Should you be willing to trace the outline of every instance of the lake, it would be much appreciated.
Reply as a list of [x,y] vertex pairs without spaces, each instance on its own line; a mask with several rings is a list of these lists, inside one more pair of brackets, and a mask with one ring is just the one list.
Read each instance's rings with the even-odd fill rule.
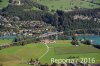
[[78,36],[78,39],[84,39],[85,38],[87,40],[92,40],[93,41],[92,44],[99,44],[100,46],[100,36]]
[[13,39],[17,36],[9,36],[5,35],[7,36],[0,36],[0,39]]

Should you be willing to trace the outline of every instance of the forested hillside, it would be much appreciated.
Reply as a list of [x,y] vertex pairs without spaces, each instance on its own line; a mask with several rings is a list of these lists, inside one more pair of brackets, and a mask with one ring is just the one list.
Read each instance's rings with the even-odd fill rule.
[[[100,32],[100,8],[90,9],[80,9],[76,7],[76,8],[70,11],[67,11],[59,9],[55,10],[55,12],[52,12],[50,11],[48,6],[38,3],[40,2],[36,2],[29,0],[23,0],[22,3],[24,4],[20,5],[14,5],[10,4],[6,7],[1,10],[0,15],[2,15],[2,16],[11,18],[15,16],[19,17],[21,21],[32,21],[34,20],[43,21],[56,27],[58,31],[63,31],[65,35],[68,34],[66,35],[70,35],[74,33],[81,34],[85,33],[88,34],[86,33],[93,34],[91,33],[95,34],[99,34]],[[33,7],[35,8],[37,9],[33,9]]]

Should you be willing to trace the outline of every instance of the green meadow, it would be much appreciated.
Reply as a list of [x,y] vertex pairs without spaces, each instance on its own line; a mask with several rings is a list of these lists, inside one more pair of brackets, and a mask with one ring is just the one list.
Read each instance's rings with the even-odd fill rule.
[[8,1],[10,0],[2,0],[2,2],[0,2],[0,8],[2,8],[6,7],[9,3]]
[[[100,6],[96,4],[88,2],[85,0],[84,1],[80,0],[31,0],[39,3],[40,3],[40,4],[48,6],[50,11],[53,10],[58,10],[56,9],[61,10],[70,10],[74,8],[74,7],[85,8],[99,8]],[[6,7],[9,3],[8,1],[10,0],[2,0],[2,2],[0,2],[0,8],[2,8]],[[99,3],[100,5],[100,0],[95,0],[95,3]],[[38,9],[33,7],[32,9],[34,10],[35,8],[36,10]]]
[[[61,59],[65,59],[71,57],[69,56],[73,57],[74,56],[80,58],[95,58],[95,63],[100,63],[100,50],[95,48],[94,47],[81,44],[79,45],[81,46],[74,46],[70,44],[70,40],[57,40],[56,43],[48,44],[49,50],[47,53],[47,48],[45,44],[39,43],[34,43],[28,44],[24,46],[16,46],[0,50],[0,63],[1,63],[5,66],[30,66],[27,64],[27,60],[28,62],[31,58],[35,59],[39,59],[42,63],[51,63],[51,58]],[[46,54],[43,56],[41,55]]]
[[[56,9],[61,10],[70,10],[74,8],[75,6],[81,8],[99,8],[100,6],[86,1],[84,0],[85,1],[79,0],[32,0],[35,1],[41,4],[45,5],[49,7],[49,10],[58,10]],[[100,2],[100,1],[97,0],[96,2]]]
[[13,40],[11,39],[0,39],[0,45],[3,44],[7,44],[12,43]]

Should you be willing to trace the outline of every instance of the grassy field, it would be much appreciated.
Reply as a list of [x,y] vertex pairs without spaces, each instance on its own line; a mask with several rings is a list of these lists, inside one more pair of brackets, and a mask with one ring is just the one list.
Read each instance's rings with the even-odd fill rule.
[[[48,44],[49,50],[47,54],[43,56],[40,60],[42,63],[51,63],[51,58],[53,58],[60,59],[58,58],[62,59],[66,58],[65,59],[71,56],[73,56],[81,58],[94,58],[96,59],[96,63],[99,63],[100,61],[100,50],[92,47],[91,46],[87,46],[82,44],[81,43],[79,47],[73,46],[71,45],[69,40],[58,40],[60,41],[56,41],[56,43],[52,44]],[[17,46],[1,50],[0,51],[0,63],[4,64],[4,66],[30,66],[27,64],[27,60],[28,62],[31,58],[36,59],[41,57],[47,50],[47,48],[44,44],[40,43],[31,43],[33,44],[29,44],[24,46]],[[55,50],[56,47],[56,52]],[[89,49],[91,50],[88,50]]]
[[[82,46],[81,48],[80,46],[77,47],[75,46],[75,47],[55,47],[54,50],[56,54],[60,55],[60,54],[80,54],[80,53],[87,54],[87,53],[99,53],[100,52],[100,50],[96,49],[96,48],[92,48],[92,46]],[[89,48],[87,49],[87,48]],[[88,50],[88,49],[90,49]]]
[[[32,0],[35,1],[41,4],[48,6],[50,10],[57,10],[57,9],[61,10],[65,10],[72,9],[76,6],[80,8],[99,8],[100,6],[92,3],[80,0]],[[98,1],[99,0],[95,1],[98,2]]]
[[9,3],[8,1],[10,0],[2,0],[2,2],[0,2],[0,8],[2,8],[6,7]]
[[14,40],[10,39],[3,39],[5,40],[1,39],[0,40],[0,45],[3,44],[8,44],[12,42]]
[[[69,8],[69,10],[74,8],[76,6],[82,8],[99,8],[100,6],[89,2],[86,1],[88,0],[81,1],[83,0],[33,0],[31,1],[35,1],[41,4],[45,5],[49,7],[49,10],[58,10],[56,9],[63,10],[68,10]],[[9,3],[8,1],[10,0],[2,0],[2,2],[0,2],[0,8],[2,8],[6,7]],[[95,0],[95,3],[100,3],[100,0]],[[34,9],[34,8],[33,7],[33,9]]]

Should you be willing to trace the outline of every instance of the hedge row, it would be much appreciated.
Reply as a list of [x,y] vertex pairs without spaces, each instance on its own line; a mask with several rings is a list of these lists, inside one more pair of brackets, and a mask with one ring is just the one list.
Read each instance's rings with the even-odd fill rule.
[[6,48],[8,48],[14,46],[23,46],[27,44],[33,43],[37,43],[38,41],[39,40],[27,39],[26,40],[18,41],[19,42],[14,42],[10,44],[8,44],[0,45],[0,50]]

